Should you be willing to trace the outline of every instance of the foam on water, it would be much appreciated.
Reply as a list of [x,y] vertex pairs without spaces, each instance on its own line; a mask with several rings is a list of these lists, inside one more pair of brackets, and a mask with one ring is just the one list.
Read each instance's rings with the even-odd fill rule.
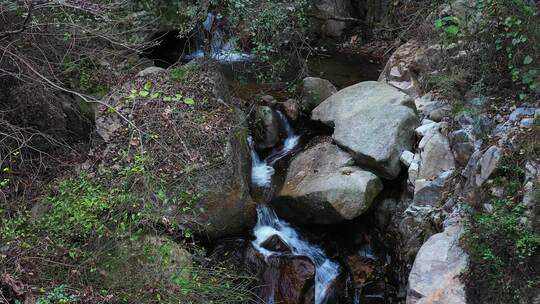
[[254,229],[254,234],[256,238],[253,242],[253,244],[257,250],[266,256],[273,254],[279,254],[261,247],[262,243],[272,236],[277,234],[289,247],[294,255],[298,255],[307,256],[312,260],[316,268],[315,281],[315,303],[320,304],[325,303],[327,290],[330,283],[336,278],[339,273],[339,265],[328,258],[324,252],[320,247],[313,245],[302,239],[296,230],[288,223],[278,218],[274,210],[268,207],[260,207],[257,209],[258,221]]
[[[289,247],[294,255],[308,256],[316,266],[315,283],[315,304],[324,304],[326,301],[327,290],[330,283],[336,278],[339,273],[339,265],[328,258],[325,253],[321,248],[303,240],[296,230],[288,223],[278,218],[274,210],[265,206],[259,206],[257,210],[258,220],[253,232],[255,236],[253,243],[254,247],[260,252],[267,257],[273,254],[280,254],[266,249],[261,246],[264,241],[275,235],[279,236]],[[248,140],[251,152],[252,162],[252,181],[254,185],[265,187],[270,187],[274,170],[272,166],[279,160],[291,153],[298,145],[300,137],[295,133],[284,114],[278,111],[277,114],[286,132],[287,137],[281,147],[272,151],[268,157],[263,161],[260,158],[255,149],[253,140],[250,136]],[[273,294],[271,294],[269,299],[267,299],[267,304],[273,304]]]
[[254,146],[254,142],[251,136],[248,139],[248,143],[250,148],[250,152],[252,160],[252,165],[251,180],[253,184],[259,187],[271,187],[272,177],[275,172],[274,168],[266,163],[266,162],[261,160],[256,151]]
[[272,166],[279,160],[290,154],[299,144],[300,136],[295,134],[295,133],[286,117],[281,111],[277,111],[277,114],[280,121],[286,132],[287,137],[284,141],[282,146],[278,149],[274,149],[268,156],[265,160],[265,162]]

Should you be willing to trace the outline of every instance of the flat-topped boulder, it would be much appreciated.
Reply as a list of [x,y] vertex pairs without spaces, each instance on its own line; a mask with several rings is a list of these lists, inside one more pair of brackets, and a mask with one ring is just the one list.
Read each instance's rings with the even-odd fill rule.
[[353,219],[365,212],[370,206],[377,195],[383,188],[381,181],[375,174],[354,166],[354,161],[350,155],[332,143],[330,138],[319,140],[304,151],[293,158],[286,175],[285,182],[281,190],[271,203],[273,208],[283,217],[292,222],[303,223],[330,224]]
[[366,81],[343,89],[329,97],[313,110],[311,119],[335,128],[333,138],[337,145],[350,152],[356,163],[361,166],[372,170],[383,178],[392,179],[397,177],[400,171],[400,156],[403,151],[412,149],[414,138],[414,130],[418,124],[418,119],[413,101],[408,95],[385,83],[373,81]]

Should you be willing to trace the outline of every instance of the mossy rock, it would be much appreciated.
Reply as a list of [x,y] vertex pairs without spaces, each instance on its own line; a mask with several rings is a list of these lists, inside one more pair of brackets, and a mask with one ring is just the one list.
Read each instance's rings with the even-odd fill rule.
[[[100,272],[103,276],[103,288],[120,295],[128,300],[132,297],[137,297],[137,294],[148,294],[146,291],[150,286],[160,290],[161,297],[165,298],[173,295],[177,287],[174,282],[179,279],[189,280],[193,267],[192,257],[190,253],[184,249],[181,245],[163,236],[146,235],[137,240],[129,240],[117,244],[112,252],[105,260],[103,264],[105,268]],[[141,299],[136,299],[142,303]]]

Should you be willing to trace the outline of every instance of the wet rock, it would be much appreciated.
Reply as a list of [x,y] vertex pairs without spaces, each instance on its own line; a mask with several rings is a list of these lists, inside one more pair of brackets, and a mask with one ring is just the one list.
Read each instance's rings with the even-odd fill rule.
[[313,286],[309,288],[309,290],[305,293],[304,298],[304,304],[311,304],[315,303],[315,285],[313,285]]
[[347,291],[346,293],[347,287],[347,276],[345,272],[341,272],[333,281],[328,284],[327,291],[324,301],[321,303],[331,303],[340,304],[351,303],[352,298],[351,300],[348,296]]
[[336,143],[351,153],[357,164],[371,168],[383,178],[392,179],[398,176],[401,168],[399,158],[403,151],[412,149],[415,128],[418,122],[414,109],[414,105],[411,99],[404,93],[382,82],[367,81],[343,89],[330,97],[312,111],[312,120],[318,121],[334,128],[333,138]]
[[376,211],[374,212],[377,223],[377,227],[383,232],[391,222],[393,217],[397,210],[397,203],[394,199],[388,198],[381,201],[376,206]]
[[465,286],[460,280],[461,273],[465,270],[467,263],[467,255],[459,245],[459,241],[462,231],[462,227],[458,225],[447,227],[444,232],[432,235],[419,251],[409,275],[409,279],[406,304],[461,304],[466,303],[465,294]]
[[[201,235],[212,239],[242,233],[252,228],[256,222],[256,204],[250,196],[251,165],[250,154],[247,139],[247,130],[239,127],[238,131],[232,134],[227,144],[224,148],[224,154],[226,161],[216,170],[215,174],[211,171],[205,173],[214,177],[209,181],[203,177],[195,176],[199,180],[205,180],[198,183],[201,188],[197,190],[201,195],[195,209],[204,208],[205,212],[192,218],[183,219],[182,222],[192,223],[196,221],[192,228]],[[241,126],[245,116],[239,115],[237,126]],[[215,178],[215,176],[223,176],[228,178]]]
[[455,168],[454,158],[450,148],[448,138],[437,131],[433,131],[426,135],[419,144],[419,149],[421,150],[420,157],[421,158],[420,167],[418,178],[421,179],[431,180],[443,172],[456,169]]
[[277,235],[272,235],[272,236],[262,243],[261,246],[262,247],[266,249],[274,252],[291,253],[291,250],[287,244]]
[[210,255],[213,260],[221,262],[226,262],[243,271],[256,277],[260,278],[265,267],[265,259],[264,255],[257,251],[257,250],[250,241],[243,239],[227,239],[225,240],[221,240],[212,251]]
[[308,114],[322,102],[332,95],[337,92],[337,90],[334,85],[325,79],[313,77],[308,77],[303,79],[302,98],[300,107],[303,112]]
[[293,222],[300,223],[306,223],[329,224],[352,219],[364,213],[370,206],[377,195],[382,189],[382,184],[379,178],[372,173],[353,166],[353,160],[350,155],[335,145],[331,144],[327,138],[310,147],[293,158],[287,172],[284,185],[271,204],[280,215]]
[[362,288],[366,282],[370,279],[372,275],[375,270],[375,264],[368,260],[358,255],[351,255],[346,258],[347,269],[348,268],[352,276],[353,280],[353,284],[355,288]]
[[273,303],[294,304],[304,304],[310,290],[314,285],[315,271],[315,267],[311,260],[305,256],[285,255],[273,255],[267,258],[267,265],[263,274],[263,282],[267,285],[262,287],[263,300],[273,299]]
[[280,140],[280,134],[279,119],[277,115],[273,109],[268,106],[260,106],[256,108],[252,121],[252,127],[253,135],[256,145],[257,149],[269,149],[275,146]]
[[288,120],[292,121],[296,121],[298,118],[300,114],[300,105],[298,101],[294,99],[288,99],[288,100],[284,102],[279,104],[279,107],[282,112],[287,116]]
[[400,250],[403,256],[404,261],[411,264],[416,254],[426,239],[437,231],[437,227],[433,222],[432,218],[435,208],[431,206],[416,206],[411,203],[404,212],[398,223],[398,230],[402,241]]
[[261,100],[267,105],[271,107],[275,106],[278,102],[273,96],[269,95],[263,95],[262,97],[261,95]]

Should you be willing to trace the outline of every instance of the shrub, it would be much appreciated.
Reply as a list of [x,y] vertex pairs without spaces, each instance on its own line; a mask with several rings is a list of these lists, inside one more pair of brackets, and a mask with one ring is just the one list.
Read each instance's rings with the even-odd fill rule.
[[[503,188],[502,197],[489,197],[484,201],[493,205],[493,211],[469,210],[464,240],[469,257],[469,270],[466,276],[468,302],[475,303],[493,303],[497,304],[518,303],[530,303],[531,298],[540,286],[540,263],[540,231],[533,221],[539,221],[534,210],[527,210],[532,206],[524,206],[522,202],[522,186],[526,176],[524,168],[527,159],[537,159],[540,154],[531,147],[531,143],[537,142],[540,135],[540,129],[535,129],[530,133],[517,136],[515,140],[516,151],[505,154],[502,159],[498,176],[493,181],[493,186]],[[537,193],[539,184],[536,180],[533,190]]]
[[249,48],[256,57],[259,64],[251,68],[259,82],[274,82],[281,81],[288,67],[302,65],[306,55],[305,50],[308,46],[306,33],[308,24],[306,14],[309,2],[305,0],[283,1],[259,0],[218,0],[213,4],[220,9],[221,15],[217,17],[226,21],[233,37],[237,37],[243,46]]
[[540,62],[540,22],[537,9],[531,1],[521,0],[483,0],[479,2],[479,9],[481,10],[483,23],[481,29],[483,33],[482,37],[487,38],[490,45],[494,46],[497,53],[498,60],[505,63],[512,80],[520,89],[520,98],[524,99],[528,93],[533,92],[540,86],[540,70],[537,69]]

